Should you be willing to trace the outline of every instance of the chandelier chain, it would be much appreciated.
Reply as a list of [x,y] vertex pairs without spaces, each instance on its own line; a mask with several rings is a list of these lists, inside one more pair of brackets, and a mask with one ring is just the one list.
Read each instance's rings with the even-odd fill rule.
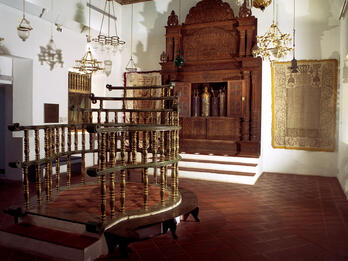
[[103,25],[104,19],[104,14],[105,12],[106,13],[107,0],[106,2],[105,0],[104,11],[102,18],[101,24],[100,28],[99,35],[101,35]]
[[132,60],[133,50],[133,3],[131,6],[131,58]]

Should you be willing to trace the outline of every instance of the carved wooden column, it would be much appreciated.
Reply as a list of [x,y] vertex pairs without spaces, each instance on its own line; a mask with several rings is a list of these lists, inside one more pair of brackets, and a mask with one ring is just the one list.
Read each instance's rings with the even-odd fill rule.
[[247,33],[246,50],[246,56],[252,56],[252,49],[253,45],[252,47],[254,33],[254,29],[252,28],[250,29],[248,29],[246,33]]
[[244,115],[242,125],[242,140],[245,141],[249,141],[250,135],[250,83],[251,85],[250,76],[250,72],[248,71],[243,71],[243,77],[245,81],[246,86],[245,87],[245,93],[243,93],[243,102],[242,106],[243,106]]
[[261,89],[262,75],[262,71],[260,70],[255,70],[257,71],[252,71],[251,78],[252,87],[251,94],[252,99],[251,102],[252,111],[251,116],[251,121],[250,140],[256,142],[260,141],[261,125]]
[[238,28],[238,29],[240,36],[239,54],[240,57],[244,57],[246,53],[245,39],[246,35],[246,31],[243,29]]

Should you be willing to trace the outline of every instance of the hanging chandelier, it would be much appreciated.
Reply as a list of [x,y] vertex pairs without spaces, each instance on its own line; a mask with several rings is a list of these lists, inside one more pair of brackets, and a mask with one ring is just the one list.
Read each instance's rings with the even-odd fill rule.
[[[108,50],[112,49],[115,53],[117,51],[119,47],[122,47],[125,43],[125,41],[121,40],[117,33],[116,17],[115,14],[114,0],[105,0],[104,10],[101,23],[99,34],[93,41],[100,45],[103,51],[104,48]],[[102,32],[104,21],[105,14],[107,14],[108,25],[107,26],[107,33],[106,35],[102,33]],[[111,23],[110,19],[113,14],[114,20],[114,25],[115,35],[110,35],[111,28],[110,23]],[[111,8],[112,9],[112,15],[111,13]]]
[[[75,60],[75,66],[72,68],[74,69],[81,73],[92,73],[103,69],[101,66],[102,62],[101,62],[94,58],[90,49],[89,47],[88,50],[81,59],[77,60]],[[90,29],[91,7],[90,9],[91,4],[91,0],[89,0],[89,23],[87,40],[88,44],[91,40],[90,35]],[[111,74],[111,70],[110,68],[110,72]]]
[[286,55],[293,48],[287,46],[291,40],[290,36],[291,35],[287,33],[283,34],[278,27],[274,20],[275,14],[275,2],[273,2],[273,20],[271,25],[267,32],[262,36],[257,36],[257,47],[253,51],[253,55],[256,57],[262,57],[263,60],[267,58],[268,60],[274,59],[278,59]]
[[126,71],[131,72],[136,72],[137,70],[137,68],[132,56],[133,54],[133,3],[131,6],[131,54],[130,59],[126,66]]
[[30,33],[30,32],[33,28],[30,26],[30,22],[25,18],[25,0],[23,0],[23,16],[18,26],[17,27],[17,33],[20,38],[24,41],[29,37]]
[[75,60],[76,64],[73,68],[80,72],[85,73],[92,73],[103,69],[101,66],[101,62],[94,58],[90,49],[89,47],[88,50],[82,58],[78,60]]
[[295,57],[295,0],[293,0],[293,10],[294,8],[293,15],[293,58],[291,62],[291,66],[290,69],[292,73],[297,73],[298,71],[298,66],[297,61]]

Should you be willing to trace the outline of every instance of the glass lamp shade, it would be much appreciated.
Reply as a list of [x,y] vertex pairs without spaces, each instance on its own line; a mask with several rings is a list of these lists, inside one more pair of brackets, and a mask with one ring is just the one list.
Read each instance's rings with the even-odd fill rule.
[[105,72],[106,76],[109,76],[111,74],[112,68],[112,61],[110,60],[104,60],[104,74]]
[[33,28],[30,26],[30,22],[23,16],[23,17],[20,23],[17,28],[17,33],[20,38],[24,41],[30,36],[30,32]]

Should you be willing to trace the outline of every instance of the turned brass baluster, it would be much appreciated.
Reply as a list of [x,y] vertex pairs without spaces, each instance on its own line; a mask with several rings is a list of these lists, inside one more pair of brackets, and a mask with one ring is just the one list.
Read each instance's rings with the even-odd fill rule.
[[[179,193],[178,189],[179,185],[179,176],[178,163],[176,163],[175,166],[175,174],[176,172],[175,179],[175,184],[176,188],[175,190],[175,194],[177,197]],[[179,131],[181,130],[176,130],[175,133],[176,139],[175,137],[176,142],[175,147],[175,158],[178,158],[179,156]],[[179,112],[175,112],[175,124],[176,126],[180,126],[179,117]]]
[[[148,208],[149,189],[149,185],[148,168],[146,167],[144,168],[143,169],[143,174],[144,192],[144,209],[147,210]],[[143,139],[142,162],[143,164],[147,164],[147,158],[148,140],[148,133],[149,132],[145,131],[143,133]]]
[[[104,174],[102,175],[101,176],[101,192],[101,221],[104,222],[106,218],[106,178]],[[100,170],[104,170],[106,167],[106,137],[105,133],[101,133],[100,156],[101,166]]]
[[85,166],[85,157],[86,141],[86,137],[85,132],[86,130],[84,125],[82,125],[82,131],[81,138],[82,142],[81,144],[82,148],[81,157],[81,184],[85,184],[86,167]]
[[29,158],[30,153],[29,146],[29,130],[25,129],[27,130],[24,130],[24,156],[25,164],[23,169],[24,181],[24,190],[25,206],[26,210],[28,210],[30,206],[30,200],[29,202],[30,197],[29,192],[29,168],[27,164],[29,162],[30,156]]
[[116,111],[114,114],[114,122],[117,123],[118,123],[118,114]]
[[65,134],[66,136],[65,131],[65,127],[62,127],[61,132],[61,151],[64,155],[65,153]]
[[55,144],[56,158],[56,191],[58,192],[60,189],[60,154],[59,148],[60,150],[60,138],[59,127],[56,127],[56,137],[55,135],[56,140]]
[[[123,168],[120,173],[120,210],[121,212],[125,212],[125,207],[126,189],[126,172]],[[125,166],[125,154],[126,156],[125,149],[125,139],[126,141],[125,135],[126,137],[125,132],[122,132],[121,135],[121,165],[124,166]]]
[[[166,167],[162,166],[160,168],[160,190],[161,204],[164,205],[165,200],[164,195],[165,197],[165,168]],[[162,163],[165,159],[165,154],[164,156],[165,151],[164,144],[165,137],[164,135],[164,131],[161,131],[160,136],[160,160]]]
[[109,113],[107,110],[105,113],[105,123],[109,123]]
[[[172,164],[171,173],[171,186],[172,190],[171,192],[172,198],[175,198],[176,196],[176,179],[175,177],[176,173],[175,164],[176,163]],[[170,148],[170,159],[173,160],[175,159],[175,132],[176,131],[172,130],[170,132],[171,139]],[[170,125],[173,126],[175,125],[175,119],[172,111],[171,113],[171,120]]]
[[134,132],[130,132],[132,140],[131,144],[132,156],[132,164],[136,164],[136,152],[137,136],[137,131],[132,131]]
[[76,125],[74,128],[74,150],[75,152],[78,151],[78,130]]
[[[35,168],[36,176],[36,189],[37,199],[37,203],[40,207],[42,198],[41,177],[41,170],[39,162],[38,164],[37,162]],[[35,160],[38,161],[40,160],[40,142],[39,129],[35,129]]]
[[[158,132],[154,131],[152,133],[152,154],[153,162],[156,163],[157,161],[157,152],[158,154],[157,150],[158,148],[157,139],[157,133]],[[157,184],[157,167],[155,166],[153,172],[154,170],[153,174],[154,178],[154,183]]]
[[[170,133],[169,131],[165,131],[165,160],[168,161],[170,156]],[[169,112],[166,112],[165,115],[165,125],[169,125],[170,123]],[[167,181],[168,171],[168,167],[166,164],[165,169],[165,185],[167,188]]]
[[49,147],[49,155],[51,159],[50,158],[49,165],[49,195],[50,201],[52,196],[53,190],[53,159],[55,147],[55,128],[50,128]]
[[67,142],[67,181],[66,186],[69,187],[70,187],[71,183],[71,137],[71,127],[68,127]]
[[[103,108],[103,102],[104,101],[100,100],[100,106],[97,112],[97,121],[99,125],[101,122],[101,112]],[[98,161],[98,169],[101,169],[101,152],[99,149],[97,153],[98,158],[97,163]],[[99,147],[101,144],[101,134],[99,133],[97,133],[97,143],[98,143],[97,147]],[[98,183],[102,182],[101,181],[101,177],[99,175],[97,178]]]
[[[140,140],[139,135],[140,137],[140,132],[138,131],[135,132],[136,138],[136,150],[137,152],[140,147]],[[138,124],[139,124],[140,120],[140,113],[138,112],[136,112],[135,122],[133,123]]]
[[[45,189],[46,201],[50,200],[49,199],[49,162],[47,161],[45,165]],[[49,157],[49,129],[46,127],[44,130],[44,145],[45,155],[46,161]]]
[[[115,214],[116,202],[115,203],[116,198],[115,185],[115,174],[114,172],[110,174],[110,203],[111,217],[113,218]],[[114,132],[110,134],[110,167],[113,168],[116,166],[115,146],[115,132]]]

